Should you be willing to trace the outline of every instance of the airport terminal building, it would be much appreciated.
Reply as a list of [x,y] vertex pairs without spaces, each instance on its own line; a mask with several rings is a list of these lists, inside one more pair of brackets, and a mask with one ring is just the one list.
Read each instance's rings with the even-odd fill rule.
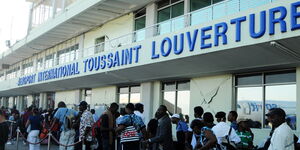
[[30,20],[27,36],[12,46],[6,51],[0,55],[0,106],[11,107],[15,105],[21,110],[31,105],[43,108],[55,108],[59,101],[64,101],[68,107],[76,109],[76,105],[83,99],[90,104],[90,108],[95,108],[115,102],[122,104],[130,102],[135,103],[142,102],[145,106],[145,118],[152,118],[154,113],[160,104],[166,105],[171,112],[184,114],[193,117],[193,107],[200,105],[207,111],[211,112],[237,110],[241,120],[248,119],[252,121],[256,144],[269,134],[270,130],[265,120],[265,114],[270,108],[281,107],[286,111],[290,126],[294,129],[297,135],[300,130],[300,109],[300,92],[300,40],[300,0],[294,0],[26,0],[33,3],[30,12]]

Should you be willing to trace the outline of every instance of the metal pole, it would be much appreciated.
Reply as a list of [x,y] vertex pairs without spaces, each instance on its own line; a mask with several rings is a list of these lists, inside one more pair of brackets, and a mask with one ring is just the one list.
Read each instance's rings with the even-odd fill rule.
[[84,139],[82,139],[82,150],[86,150],[86,145],[84,143]]
[[50,150],[50,149],[51,145],[50,147],[51,143],[51,136],[52,136],[51,132],[49,132],[48,137],[48,149],[46,150]]
[[17,150],[18,150],[19,140],[19,133],[20,131],[18,126],[17,131],[17,148],[16,146]]

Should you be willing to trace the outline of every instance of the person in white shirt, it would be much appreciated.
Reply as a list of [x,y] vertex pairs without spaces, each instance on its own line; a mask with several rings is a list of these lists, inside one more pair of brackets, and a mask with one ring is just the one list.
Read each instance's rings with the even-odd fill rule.
[[142,118],[143,123],[145,123],[145,117],[143,113],[144,111],[144,105],[140,103],[136,103],[138,104],[135,104],[135,109],[134,114]]
[[274,109],[273,109],[267,114],[266,115],[268,118],[274,129],[274,131],[272,135],[270,145],[268,149],[269,150],[294,150],[294,134],[292,130],[287,124],[285,120],[286,114],[284,110],[280,108],[276,108]]
[[226,113],[224,112],[218,112],[215,116],[218,122],[212,129],[217,138],[218,144],[222,144],[222,142],[227,135],[229,137],[229,141],[234,142],[236,144],[240,142],[241,141],[240,137],[236,134],[236,132],[231,126],[226,123]]

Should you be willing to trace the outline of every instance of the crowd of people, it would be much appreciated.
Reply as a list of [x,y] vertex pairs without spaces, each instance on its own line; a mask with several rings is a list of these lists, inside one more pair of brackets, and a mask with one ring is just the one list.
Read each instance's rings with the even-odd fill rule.
[[[16,128],[20,129],[21,133],[25,137],[24,144],[29,143],[29,150],[40,150],[40,140],[48,142],[47,135],[51,132],[54,138],[58,139],[59,143],[52,142],[60,145],[59,150],[90,150],[94,149],[99,150],[256,150],[290,150],[299,149],[300,142],[286,122],[286,116],[285,111],[279,108],[274,108],[270,109],[266,116],[268,121],[272,124],[272,129],[269,136],[262,145],[258,147],[253,144],[254,135],[249,126],[247,120],[237,121],[239,114],[235,111],[231,111],[227,114],[221,111],[214,115],[209,112],[205,112],[201,106],[194,107],[194,119],[190,122],[189,117],[181,114],[173,114],[169,112],[166,106],[161,105],[156,112],[153,119],[146,122],[144,114],[144,105],[140,103],[136,104],[129,103],[123,108],[119,108],[118,103],[113,103],[99,116],[96,114],[94,109],[89,110],[87,102],[83,101],[78,105],[79,111],[73,109],[67,108],[65,102],[59,102],[56,109],[43,110],[32,107],[27,108],[24,112],[20,112],[14,107],[10,110],[6,108],[2,107],[0,111],[0,150],[4,150],[8,138],[12,139],[16,138]],[[172,123],[176,126],[176,135],[172,135]],[[14,124],[10,129],[10,123]],[[175,141],[173,137],[177,137]]]

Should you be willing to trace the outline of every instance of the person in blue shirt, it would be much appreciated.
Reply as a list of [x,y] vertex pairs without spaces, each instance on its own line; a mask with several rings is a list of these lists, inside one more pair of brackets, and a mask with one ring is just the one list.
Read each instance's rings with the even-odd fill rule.
[[[38,142],[39,140],[38,135],[39,135],[42,124],[42,121],[39,112],[37,108],[35,108],[34,110],[33,108],[33,113],[29,118],[27,121],[26,126],[28,133],[28,138],[27,138],[29,142],[34,143]],[[40,144],[29,144],[29,150],[39,150],[40,148]]]
[[238,114],[236,111],[230,111],[228,115],[228,121],[231,122],[231,125],[230,125],[233,129],[237,131],[238,130],[238,126],[237,122]]
[[182,119],[181,119],[179,114],[174,114],[173,116],[172,114],[171,120],[173,124],[176,124],[176,134],[177,140],[175,148],[178,150],[183,150],[185,147],[185,141],[186,137],[185,136],[188,131],[188,126],[186,122],[182,121]]
[[[75,136],[75,130],[73,126],[74,125],[73,122],[78,115],[78,112],[72,109],[69,109],[67,108],[65,103],[63,102],[59,102],[58,107],[59,105],[59,109],[56,112],[54,116],[54,120],[55,120],[52,126],[53,126],[55,122],[59,121],[60,125],[60,128],[61,132],[59,142],[65,145],[69,145],[74,144]],[[74,146],[70,146],[72,147],[67,147],[67,150],[74,150]],[[65,150],[65,147],[61,146],[58,148],[61,150]]]

